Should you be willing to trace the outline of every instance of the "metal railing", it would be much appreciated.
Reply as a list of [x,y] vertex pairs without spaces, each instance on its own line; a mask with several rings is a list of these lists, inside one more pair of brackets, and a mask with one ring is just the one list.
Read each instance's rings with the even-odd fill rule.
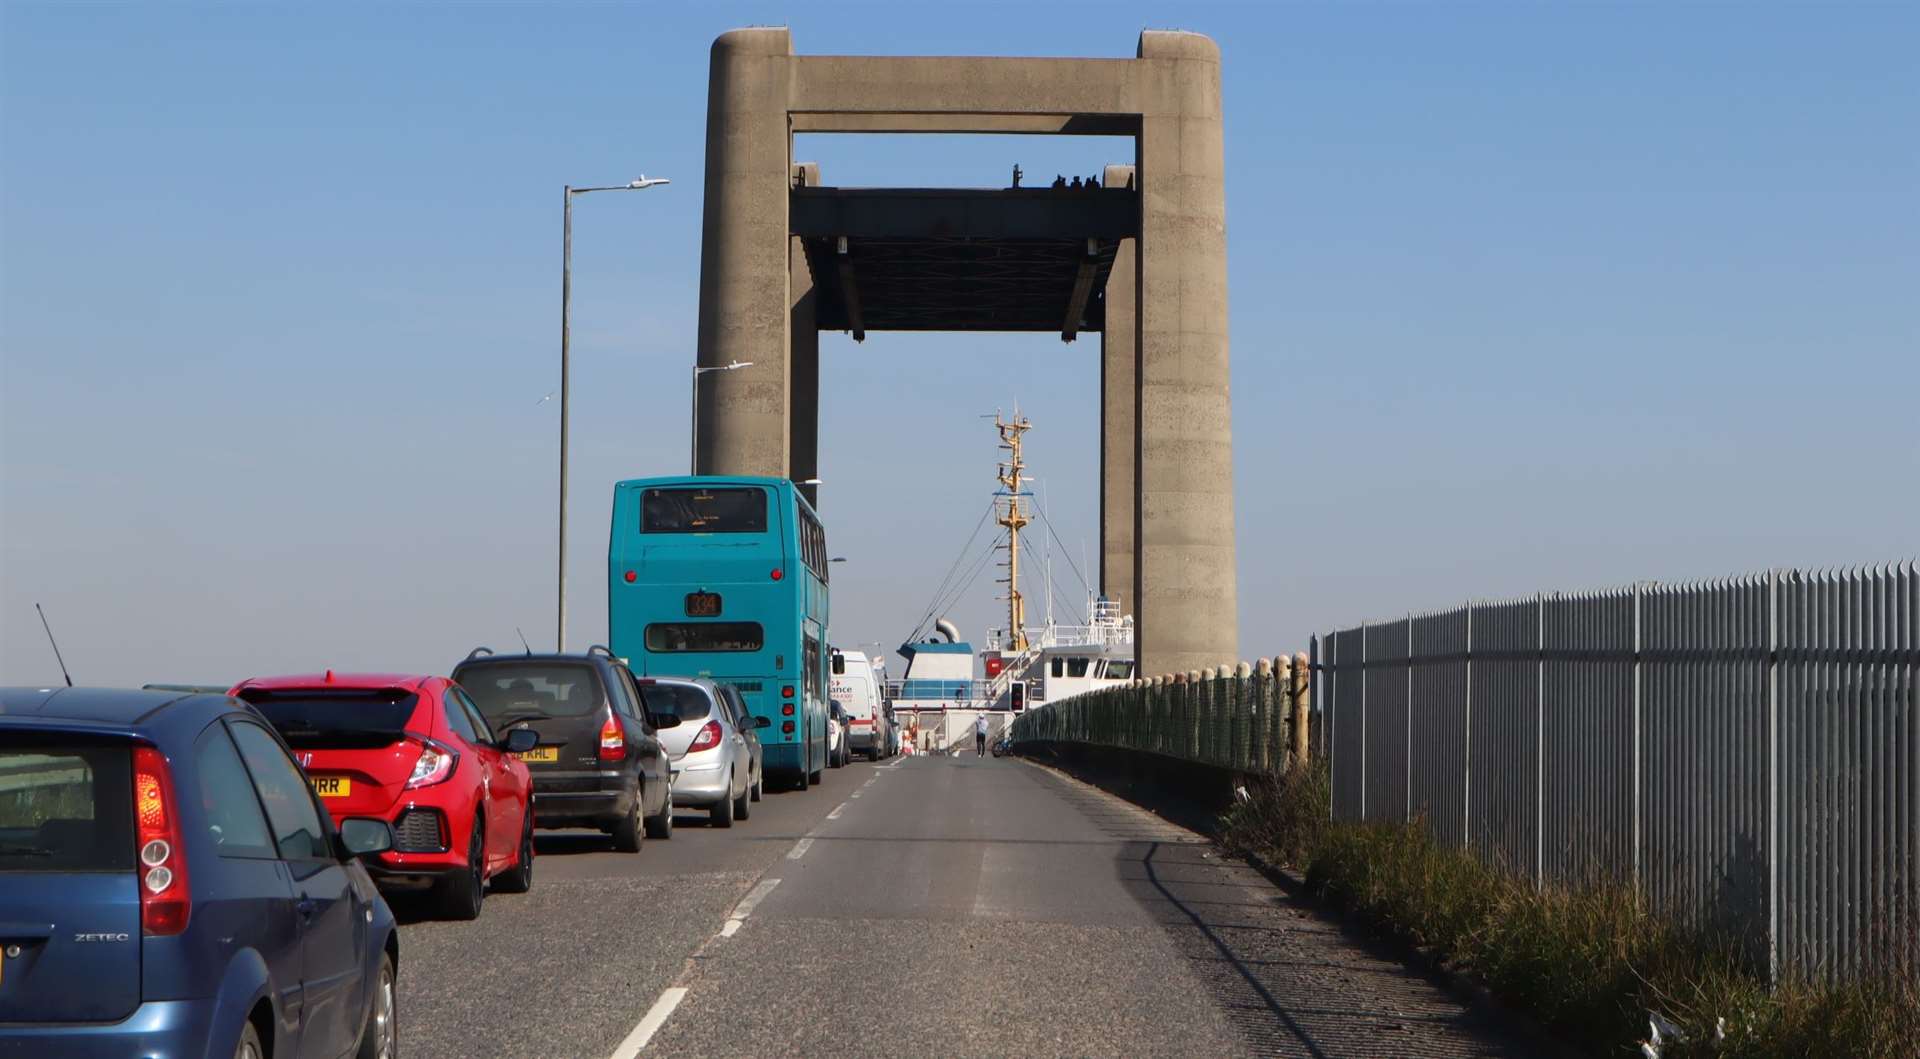
[[974,679],[957,679],[947,680],[928,678],[924,679],[892,680],[885,682],[886,697],[900,707],[932,708],[938,706],[957,708],[975,708],[995,701],[993,681]]
[[1308,691],[1310,674],[1306,655],[1160,677],[1078,695],[1028,710],[1013,721],[1013,742],[1079,744],[1149,753],[1236,771],[1277,771],[1307,757],[1309,742]]
[[1920,969],[1920,574],[1907,565],[1842,572],[1777,571],[1711,582],[1637,585],[1610,591],[1483,603],[1341,630],[1314,640],[1316,699],[1332,772],[1334,817],[1347,820],[1424,820],[1434,835],[1545,882],[1616,879],[1637,885],[1654,913],[1731,932],[1770,968],[1829,978],[1889,965]]

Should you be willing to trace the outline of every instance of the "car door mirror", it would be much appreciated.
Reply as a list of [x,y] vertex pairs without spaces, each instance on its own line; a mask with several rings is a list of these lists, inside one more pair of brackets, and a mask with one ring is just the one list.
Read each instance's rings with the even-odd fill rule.
[[343,860],[352,858],[367,857],[392,849],[393,845],[393,833],[386,821],[370,818],[348,818],[340,822],[338,834]]
[[539,735],[536,731],[526,728],[517,728],[508,732],[505,739],[500,742],[500,747],[510,753],[523,754],[532,750],[538,743]]
[[676,714],[663,714],[653,715],[651,719],[656,729],[665,729],[677,727],[681,724],[681,718]]

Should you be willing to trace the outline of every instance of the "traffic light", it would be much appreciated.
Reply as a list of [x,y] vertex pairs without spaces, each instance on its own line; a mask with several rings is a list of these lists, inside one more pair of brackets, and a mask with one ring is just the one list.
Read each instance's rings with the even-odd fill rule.
[[1024,710],[1026,703],[1026,681],[1012,681],[1010,688],[1010,706],[1012,711],[1019,712]]

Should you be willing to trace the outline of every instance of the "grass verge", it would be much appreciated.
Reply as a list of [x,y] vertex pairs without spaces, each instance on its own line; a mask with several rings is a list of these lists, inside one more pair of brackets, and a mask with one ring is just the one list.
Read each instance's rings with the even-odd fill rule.
[[1401,825],[1336,823],[1329,820],[1330,783],[1323,766],[1260,782],[1221,821],[1222,845],[1300,870],[1315,893],[1372,925],[1477,976],[1496,994],[1595,1055],[1637,1054],[1649,1035],[1649,1012],[1657,1012],[1680,1032],[1678,1041],[1666,1035],[1660,1057],[1852,1056],[1891,1059],[1920,1055],[1920,988],[1910,974],[1864,976],[1836,987],[1790,980],[1771,988],[1739,945],[1722,937],[1682,929],[1649,916],[1632,887],[1617,882],[1538,890],[1525,878],[1433,841],[1422,822]]

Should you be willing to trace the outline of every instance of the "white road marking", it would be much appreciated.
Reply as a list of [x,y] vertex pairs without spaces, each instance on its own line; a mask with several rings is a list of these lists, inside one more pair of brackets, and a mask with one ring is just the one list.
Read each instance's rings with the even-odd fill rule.
[[682,987],[673,987],[665,990],[656,1002],[613,1053],[612,1059],[634,1059],[667,1020],[689,991]]
[[762,880],[736,905],[730,915],[729,919],[742,920],[748,917],[761,901],[781,882],[780,878]]
[[741,927],[744,921],[736,918],[728,920],[719,933],[720,937],[725,938],[732,937]]
[[793,848],[787,855],[789,859],[798,860],[803,856],[813,843],[813,839],[810,835],[798,840]]
[[859,791],[855,791],[850,795],[850,799],[856,799],[862,796]]
[[831,820],[837,819],[847,806],[847,803],[843,803],[831,811],[827,815],[826,819]]

